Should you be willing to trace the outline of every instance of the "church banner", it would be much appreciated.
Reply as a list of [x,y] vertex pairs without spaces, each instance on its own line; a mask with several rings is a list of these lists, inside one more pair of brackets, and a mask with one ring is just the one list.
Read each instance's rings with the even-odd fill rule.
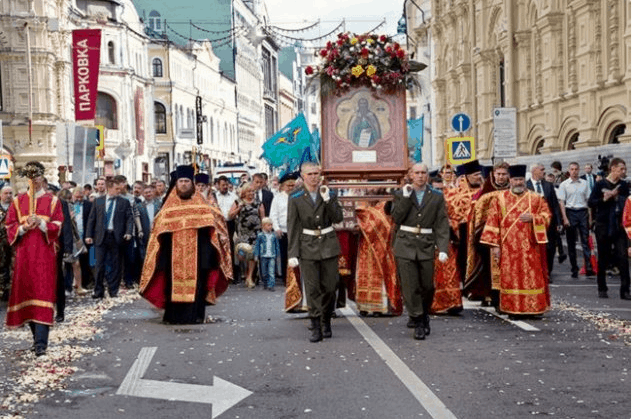
[[73,47],[72,52],[73,64],[75,117],[75,121],[94,120],[96,111],[100,54],[101,36],[101,29],[83,29],[73,31]]

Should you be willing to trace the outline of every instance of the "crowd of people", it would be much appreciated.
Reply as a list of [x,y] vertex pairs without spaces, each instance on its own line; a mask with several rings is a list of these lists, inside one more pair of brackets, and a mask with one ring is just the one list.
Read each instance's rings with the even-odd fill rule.
[[[581,177],[579,164],[570,162],[565,173],[556,161],[548,173],[542,164],[509,166],[506,162],[483,168],[476,160],[454,168],[449,165],[430,173],[426,164],[413,164],[403,186],[396,191],[372,190],[366,193],[378,199],[357,199],[353,208],[357,224],[354,229],[340,229],[344,211],[337,195],[351,195],[350,191],[330,189],[322,178],[319,165],[304,162],[300,172],[273,179],[269,188],[267,174],[244,175],[237,186],[224,176],[213,179],[189,166],[180,166],[171,175],[169,185],[162,180],[129,184],[125,176],[99,177],[92,186],[63,181],[59,188],[46,182],[43,165],[30,161],[30,192],[15,197],[11,185],[0,188],[0,293],[8,304],[7,326],[31,325],[36,356],[45,353],[49,325],[64,321],[65,298],[90,294],[93,299],[117,296],[121,287],[139,291],[143,297],[165,311],[163,321],[174,324],[205,322],[205,305],[213,304],[231,283],[273,291],[280,285],[285,286],[287,312],[300,308],[308,310],[312,343],[332,336],[331,321],[337,302],[344,301],[344,283],[361,313],[400,315],[406,307],[415,340],[430,335],[429,313],[460,313],[463,296],[513,316],[543,314],[550,305],[549,287],[557,251],[559,263],[569,257],[572,277],[597,275],[598,297],[607,299],[606,271],[621,275],[620,298],[630,300],[630,191],[623,159],[611,159],[607,173],[593,174],[591,165],[585,166]],[[598,263],[594,265],[590,232],[595,231]],[[583,267],[578,266],[576,247],[579,236]],[[561,235],[566,235],[568,253],[561,244]]]

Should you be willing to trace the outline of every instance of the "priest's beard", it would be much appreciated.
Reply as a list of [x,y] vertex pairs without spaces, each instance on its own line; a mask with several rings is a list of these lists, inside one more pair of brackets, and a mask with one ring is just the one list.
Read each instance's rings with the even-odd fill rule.
[[195,187],[192,183],[191,186],[186,190],[183,191],[179,189],[181,188],[176,187],[176,192],[178,196],[181,199],[186,199],[184,200],[191,199],[191,198],[195,192]]
[[511,187],[511,190],[514,194],[519,195],[525,192],[525,187],[523,186],[515,186]]

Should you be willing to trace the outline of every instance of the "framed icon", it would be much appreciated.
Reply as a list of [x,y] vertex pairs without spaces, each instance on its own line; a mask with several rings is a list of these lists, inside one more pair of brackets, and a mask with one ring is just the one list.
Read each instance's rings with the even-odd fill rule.
[[367,87],[351,89],[340,95],[323,93],[322,98],[322,164],[323,172],[327,177],[369,178],[399,177],[406,173],[408,166],[408,159],[406,123],[406,93],[403,88],[392,92],[375,91]]

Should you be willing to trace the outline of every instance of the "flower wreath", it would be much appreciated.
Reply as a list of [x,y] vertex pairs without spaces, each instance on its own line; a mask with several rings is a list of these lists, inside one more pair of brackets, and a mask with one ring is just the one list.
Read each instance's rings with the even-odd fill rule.
[[392,38],[386,35],[368,34],[354,34],[348,32],[338,34],[338,39],[334,42],[329,41],[325,47],[316,53],[323,61],[321,66],[306,66],[305,71],[306,75],[314,77],[319,76],[321,81],[321,87],[324,92],[332,91],[338,94],[347,90],[351,87],[368,86],[373,89],[391,91],[401,88],[407,88],[413,84],[417,84],[416,79],[409,74],[413,71],[419,71],[425,66],[410,60],[408,54],[397,42],[393,42]]

